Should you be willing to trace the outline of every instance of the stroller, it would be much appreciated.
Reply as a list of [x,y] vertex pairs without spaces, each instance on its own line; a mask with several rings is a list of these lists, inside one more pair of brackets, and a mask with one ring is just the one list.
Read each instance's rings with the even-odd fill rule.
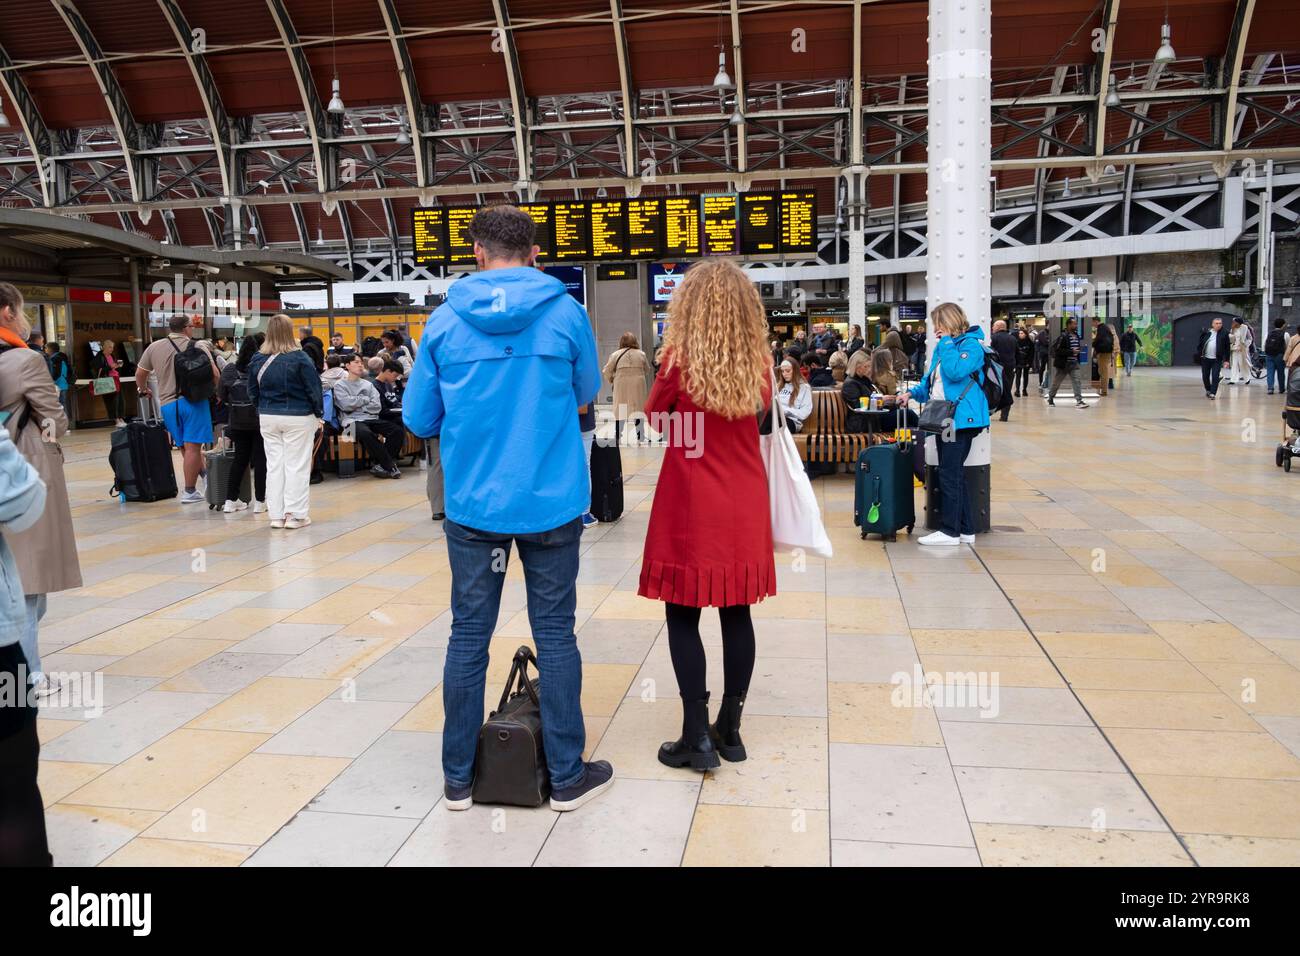
[[1300,370],[1295,370],[1291,376],[1286,393],[1286,400],[1283,413],[1283,441],[1276,449],[1275,464],[1288,472],[1291,470],[1292,457],[1300,454]]
[[1249,369],[1251,377],[1256,380],[1263,379],[1266,373],[1266,365],[1265,356],[1263,352],[1257,349],[1252,345],[1249,351]]

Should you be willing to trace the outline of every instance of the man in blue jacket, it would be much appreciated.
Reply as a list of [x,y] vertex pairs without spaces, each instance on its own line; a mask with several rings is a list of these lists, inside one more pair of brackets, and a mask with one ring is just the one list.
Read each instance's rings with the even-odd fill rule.
[[570,811],[612,785],[613,769],[606,761],[582,762],[585,734],[580,706],[581,662],[574,632],[581,518],[590,505],[590,481],[576,410],[595,399],[602,380],[589,318],[559,281],[535,268],[534,220],[512,205],[482,209],[469,225],[479,272],[457,281],[426,326],[404,397],[403,419],[417,437],[439,436],[445,487],[445,531],[452,576],[452,626],[444,671],[443,764],[446,808],[461,811],[471,806],[476,742],[483,715],[485,671],[511,544],[517,544],[525,573],[529,615],[538,656],[543,743],[552,786],[551,809]]

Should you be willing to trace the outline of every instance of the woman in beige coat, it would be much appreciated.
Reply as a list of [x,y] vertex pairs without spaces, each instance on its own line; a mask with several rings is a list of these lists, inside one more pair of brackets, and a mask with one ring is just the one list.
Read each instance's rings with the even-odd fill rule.
[[48,491],[43,516],[26,531],[5,534],[6,541],[16,560],[28,610],[28,625],[20,640],[31,673],[44,691],[52,689],[42,675],[37,644],[38,625],[46,610],[46,594],[80,587],[82,583],[68,493],[64,473],[64,458],[58,439],[68,431],[68,420],[42,354],[25,346],[31,328],[23,313],[23,297],[13,285],[0,281],[0,379],[0,414],[9,413],[3,424],[23,456],[35,467]]
[[636,415],[637,441],[644,441],[644,424],[643,411],[648,395],[647,378],[650,368],[646,355],[639,347],[636,336],[631,332],[624,332],[620,339],[619,346],[610,356],[603,370],[604,378],[613,384],[613,405],[616,428],[616,441],[621,440],[621,428],[631,415]]

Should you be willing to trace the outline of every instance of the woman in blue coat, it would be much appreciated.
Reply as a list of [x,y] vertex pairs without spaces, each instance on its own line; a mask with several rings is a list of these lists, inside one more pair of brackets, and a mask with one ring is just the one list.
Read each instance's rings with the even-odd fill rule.
[[930,314],[938,339],[927,374],[920,383],[910,389],[911,397],[922,403],[940,397],[957,403],[952,428],[937,436],[939,480],[942,497],[941,528],[919,539],[921,545],[955,545],[974,542],[975,527],[972,507],[965,484],[963,466],[974,438],[989,425],[988,405],[982,386],[984,358],[983,331],[977,327],[969,327],[966,314],[956,303],[942,303]]

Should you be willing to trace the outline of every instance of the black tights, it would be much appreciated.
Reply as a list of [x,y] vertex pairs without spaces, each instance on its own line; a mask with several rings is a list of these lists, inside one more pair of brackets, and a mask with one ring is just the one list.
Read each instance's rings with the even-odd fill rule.
[[[706,677],[706,659],[699,629],[701,608],[668,603],[666,609],[670,653],[681,694],[685,700],[702,700],[708,691]],[[742,695],[747,692],[755,661],[755,637],[748,604],[718,608],[723,639],[724,695]]]
[[234,447],[234,456],[229,473],[225,501],[238,499],[245,471],[251,466],[253,471],[253,490],[256,501],[264,502],[266,498],[266,462],[264,442],[260,431],[227,430],[226,435],[232,440]]

